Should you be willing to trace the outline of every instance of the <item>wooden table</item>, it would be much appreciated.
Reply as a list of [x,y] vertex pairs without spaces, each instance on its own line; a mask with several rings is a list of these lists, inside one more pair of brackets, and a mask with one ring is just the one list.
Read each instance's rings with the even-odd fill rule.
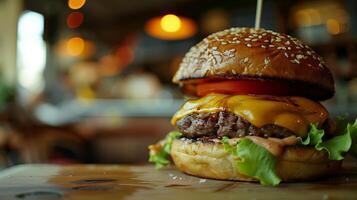
[[338,175],[313,182],[305,183],[284,183],[277,187],[268,187],[253,183],[235,182],[202,179],[183,174],[172,167],[160,170],[156,170],[152,165],[142,166],[118,165],[75,165],[67,166],[45,165],[20,165],[1,172],[0,175],[0,200],[21,199],[35,199],[39,200],[48,199],[81,199],[85,200],[100,199],[106,200],[135,199],[171,199],[175,200],[202,199],[206,200],[213,199],[219,199],[223,200],[234,199],[297,199],[301,200],[314,199],[357,199],[357,163],[354,161],[348,163]]

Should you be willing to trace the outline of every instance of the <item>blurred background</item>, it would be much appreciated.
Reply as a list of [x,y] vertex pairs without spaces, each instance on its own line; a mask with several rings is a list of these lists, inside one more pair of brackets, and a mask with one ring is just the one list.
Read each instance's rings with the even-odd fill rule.
[[[170,117],[185,100],[178,87],[170,82],[186,50],[209,34],[233,26],[254,26],[256,1],[240,0],[110,0],[0,0],[0,169],[22,163],[145,163],[147,159],[147,145],[156,141],[174,128],[169,124]],[[337,92],[334,98],[324,102],[333,116],[349,114],[354,119],[357,114],[357,1],[351,0],[264,0],[261,27],[289,34],[299,38],[307,43],[325,58],[335,77]]]

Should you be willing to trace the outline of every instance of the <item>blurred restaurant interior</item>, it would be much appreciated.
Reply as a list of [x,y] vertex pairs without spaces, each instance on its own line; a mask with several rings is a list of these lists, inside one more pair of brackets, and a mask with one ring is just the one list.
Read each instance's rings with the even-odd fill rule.
[[[231,27],[254,26],[256,1],[244,0],[106,0],[0,0],[0,168],[25,163],[147,163],[147,146],[161,138],[174,128],[170,125],[170,118],[185,99],[178,86],[171,83],[171,79],[186,51],[193,45],[211,33]],[[302,40],[323,56],[334,75],[336,83],[336,95],[330,100],[323,102],[333,116],[347,115],[354,119],[357,114],[357,0],[264,0],[261,27],[292,35]]]

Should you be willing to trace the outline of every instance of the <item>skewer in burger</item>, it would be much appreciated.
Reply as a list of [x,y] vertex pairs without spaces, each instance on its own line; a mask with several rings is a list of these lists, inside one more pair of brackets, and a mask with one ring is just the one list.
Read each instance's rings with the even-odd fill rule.
[[331,98],[334,94],[334,81],[331,73],[320,56],[309,47],[291,36],[263,29],[241,28],[231,28],[208,36],[188,51],[172,81],[179,84],[185,93],[198,97],[185,102],[173,117],[171,121],[177,130],[168,134],[164,140],[150,146],[150,161],[161,167],[169,163],[168,157],[171,156],[177,168],[185,173],[200,177],[225,180],[256,181],[266,185],[276,185],[283,181],[297,181],[313,179],[337,172],[340,168],[344,154],[354,147],[357,136],[357,121],[352,124],[343,124],[344,128],[331,119],[327,110],[319,101]]

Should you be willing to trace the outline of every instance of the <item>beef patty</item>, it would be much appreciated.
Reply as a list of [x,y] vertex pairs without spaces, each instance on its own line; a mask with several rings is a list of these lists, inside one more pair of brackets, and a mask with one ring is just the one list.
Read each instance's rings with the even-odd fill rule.
[[186,116],[176,122],[176,126],[182,134],[186,137],[190,138],[209,137],[216,136],[220,137],[227,136],[231,138],[234,137],[241,137],[251,135],[249,136],[270,137],[283,138],[288,137],[295,134],[293,132],[283,127],[271,124],[265,125],[259,128],[253,125],[249,122],[241,117],[229,112],[217,112],[213,113],[194,113]]

